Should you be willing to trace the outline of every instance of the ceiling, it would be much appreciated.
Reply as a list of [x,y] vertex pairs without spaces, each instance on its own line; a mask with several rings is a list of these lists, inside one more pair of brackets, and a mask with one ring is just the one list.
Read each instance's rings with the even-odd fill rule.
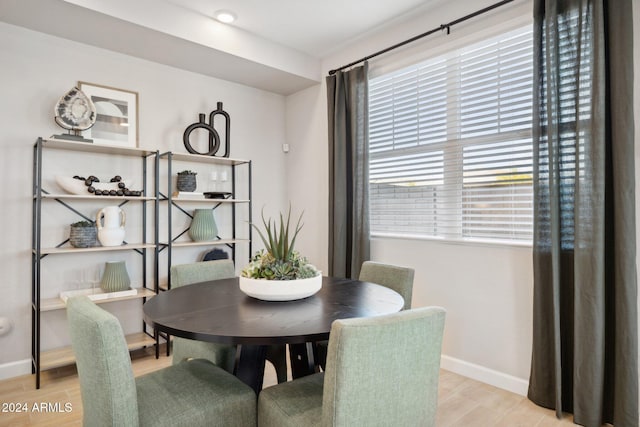
[[[0,21],[75,41],[273,92],[287,95],[319,83],[322,79],[322,59],[352,42],[391,25],[399,25],[445,0],[175,0],[0,0]],[[214,12],[221,9],[232,10],[239,18],[232,24],[222,24],[212,18]]]
[[254,34],[260,37],[291,48],[318,58],[326,56],[350,41],[365,33],[378,29],[391,21],[395,21],[426,7],[432,6],[438,0],[323,0],[319,1],[299,0],[166,0],[179,6],[210,17],[218,10],[231,10],[237,15],[237,19],[232,25]]

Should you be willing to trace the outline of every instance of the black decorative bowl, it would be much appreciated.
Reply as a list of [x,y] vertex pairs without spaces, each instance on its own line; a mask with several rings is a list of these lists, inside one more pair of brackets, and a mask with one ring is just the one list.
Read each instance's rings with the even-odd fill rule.
[[233,193],[227,192],[204,192],[204,197],[207,199],[225,199],[229,198],[232,194]]

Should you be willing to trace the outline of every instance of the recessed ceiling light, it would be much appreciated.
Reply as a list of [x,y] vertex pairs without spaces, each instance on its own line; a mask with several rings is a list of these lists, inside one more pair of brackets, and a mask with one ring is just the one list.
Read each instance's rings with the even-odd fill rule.
[[223,23],[231,23],[235,21],[237,17],[236,14],[228,10],[219,10],[214,13],[214,18]]

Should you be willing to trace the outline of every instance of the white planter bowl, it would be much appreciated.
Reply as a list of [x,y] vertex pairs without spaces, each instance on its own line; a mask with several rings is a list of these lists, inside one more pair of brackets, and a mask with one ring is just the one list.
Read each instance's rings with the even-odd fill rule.
[[239,277],[239,285],[242,292],[251,297],[267,301],[287,301],[305,298],[313,295],[321,289],[322,285],[322,276],[320,272],[317,276],[305,279],[289,280],[275,280],[255,279],[243,277]]

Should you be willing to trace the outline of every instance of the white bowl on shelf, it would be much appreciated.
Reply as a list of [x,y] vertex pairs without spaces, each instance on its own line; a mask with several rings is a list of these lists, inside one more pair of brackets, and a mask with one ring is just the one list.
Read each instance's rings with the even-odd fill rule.
[[[57,184],[65,191],[70,194],[81,195],[88,195],[87,187],[84,180],[80,180],[72,177],[57,175],[55,178]],[[96,190],[107,191],[119,189],[118,182],[94,182],[92,185]],[[120,182],[124,183],[126,188],[132,189],[133,181],[123,178]]]

